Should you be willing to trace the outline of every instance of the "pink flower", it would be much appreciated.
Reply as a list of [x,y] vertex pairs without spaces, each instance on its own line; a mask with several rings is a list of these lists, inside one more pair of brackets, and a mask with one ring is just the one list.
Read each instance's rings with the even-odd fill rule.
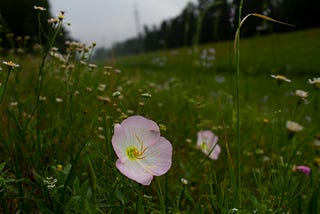
[[214,160],[217,160],[221,151],[221,147],[217,144],[218,140],[218,138],[212,131],[208,130],[203,130],[205,131],[199,131],[197,135],[197,147],[201,149],[204,154],[209,155],[210,158]]
[[294,166],[293,169],[293,171],[298,171],[296,170],[303,172],[304,174],[309,175],[311,171],[311,168],[307,166],[301,165],[297,165],[299,166]]
[[166,173],[170,169],[172,162],[172,145],[168,140],[160,136],[160,130],[158,125],[153,121],[140,116],[131,116],[126,119],[120,124],[116,124],[114,128],[114,134],[112,138],[112,144],[118,159],[116,162],[116,166],[120,172],[129,178],[143,185],[148,185],[152,182],[153,176],[160,176]]

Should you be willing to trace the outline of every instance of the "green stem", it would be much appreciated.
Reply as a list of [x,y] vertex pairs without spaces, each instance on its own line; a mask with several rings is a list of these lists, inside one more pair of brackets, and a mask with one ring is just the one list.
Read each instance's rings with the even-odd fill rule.
[[38,21],[38,26],[39,24],[38,30],[39,44],[41,45],[42,44],[41,33],[41,20],[40,13],[39,11],[37,15]]
[[167,175],[165,175],[165,213],[167,214],[168,212],[168,182]]
[[240,37],[241,17],[243,2],[243,0],[240,0],[239,6],[238,21],[238,27],[237,31],[239,32],[236,36],[236,49],[235,53],[236,61],[236,83],[237,81],[236,88],[236,99],[237,107],[236,105],[237,113],[237,146],[238,152],[237,156],[238,172],[238,188],[236,192],[237,196],[236,194],[238,204],[237,204],[240,209],[241,205],[241,148],[240,127],[240,47],[239,49]]
[[7,85],[9,78],[12,68],[9,67],[8,70],[5,82],[3,91],[0,101],[0,105],[2,103],[5,93],[7,86]]
[[37,157],[39,158],[41,154],[40,135],[40,102],[39,97],[40,97],[43,85],[44,75],[44,67],[46,60],[47,56],[48,56],[51,49],[54,43],[56,38],[62,27],[62,23],[59,23],[52,36],[49,36],[49,40],[43,55],[42,58],[42,60],[39,66],[39,70],[37,78],[36,87],[36,100],[37,128],[37,143],[36,147]]
[[137,197],[136,208],[136,212],[137,214],[141,214],[145,212],[144,211],[142,201],[142,185],[140,184],[138,184],[138,190]]
[[162,188],[162,184],[160,183],[160,179],[156,179],[157,183],[157,188],[159,200],[159,202],[161,206],[160,211],[161,209],[161,213],[166,213],[166,200],[165,202],[166,198],[164,197],[166,197],[163,193]]
[[181,184],[181,189],[178,196],[177,200],[177,204],[176,207],[177,205],[176,212],[179,213],[180,211],[180,209],[181,199],[185,189],[184,184]]

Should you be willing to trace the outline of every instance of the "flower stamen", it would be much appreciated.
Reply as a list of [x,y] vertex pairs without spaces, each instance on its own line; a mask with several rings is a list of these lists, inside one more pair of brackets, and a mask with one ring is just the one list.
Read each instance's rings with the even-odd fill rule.
[[144,143],[136,134],[135,136],[140,145],[140,150],[142,154],[147,150],[147,147],[144,147]]
[[143,159],[147,156],[144,155],[145,151],[146,153],[147,147],[144,147],[144,144],[142,140],[136,135],[135,136],[140,145],[140,148],[138,149],[134,146],[128,147],[126,151],[126,153],[129,158],[129,159],[134,160],[138,159],[139,160]]

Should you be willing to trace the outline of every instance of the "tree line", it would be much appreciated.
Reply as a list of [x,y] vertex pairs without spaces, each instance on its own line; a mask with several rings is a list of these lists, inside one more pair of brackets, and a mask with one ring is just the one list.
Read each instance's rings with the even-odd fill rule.
[[[51,14],[49,1],[45,0],[0,0],[0,47],[2,52],[10,51],[32,51],[32,47],[35,47],[35,44],[44,45],[46,44],[48,39],[48,35],[50,31],[54,27],[49,20],[53,17]],[[62,48],[64,47],[64,42],[69,39],[68,32],[64,29],[62,29],[62,33],[58,36],[55,42],[55,45]]]
[[[185,6],[180,14],[171,19],[165,20],[158,26],[144,26],[143,31],[137,36],[115,44],[108,50],[101,48],[96,51],[97,58],[112,54],[117,55],[127,55],[139,53],[180,47],[232,39],[238,25],[238,7],[240,0],[200,0],[195,4],[190,2]],[[295,28],[291,28],[264,20],[253,17],[247,20],[241,32],[241,37],[249,37],[257,35],[316,27],[320,25],[320,19],[317,14],[320,12],[320,1],[316,0],[245,0],[243,6],[242,14],[245,15],[251,13],[259,13],[296,26]]]

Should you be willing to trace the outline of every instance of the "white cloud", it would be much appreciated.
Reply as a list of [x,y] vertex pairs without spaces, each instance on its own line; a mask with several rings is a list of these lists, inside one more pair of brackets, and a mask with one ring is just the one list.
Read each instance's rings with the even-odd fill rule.
[[[94,41],[101,45],[108,47],[113,43],[121,41],[133,37],[137,34],[136,24],[134,12],[135,4],[138,10],[141,29],[145,25],[150,26],[154,24],[158,26],[163,20],[172,18],[178,15],[187,4],[189,0],[90,0],[50,0],[52,14],[58,14],[60,10],[66,11],[66,16],[65,21],[71,23],[71,26],[67,28],[73,38],[78,39],[85,43],[89,44]],[[196,2],[196,0],[192,0],[192,2]]]

